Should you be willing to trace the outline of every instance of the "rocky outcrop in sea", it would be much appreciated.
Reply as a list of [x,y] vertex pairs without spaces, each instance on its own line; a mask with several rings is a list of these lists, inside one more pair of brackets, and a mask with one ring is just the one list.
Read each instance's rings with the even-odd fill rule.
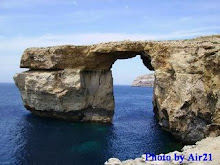
[[154,85],[154,74],[145,74],[147,75],[140,76],[135,79],[132,83],[132,86],[137,87],[153,87]]
[[153,102],[155,114],[161,127],[170,132],[176,137],[187,143],[192,143],[211,135],[216,136],[220,134],[220,35],[214,35],[187,40],[165,41],[133,41],[112,42],[86,46],[79,46],[69,45],[38,48],[27,48],[22,56],[20,66],[22,68],[29,68],[27,72],[20,73],[14,76],[15,82],[21,93],[24,106],[30,111],[35,114],[41,116],[73,121],[88,122],[111,122],[114,114],[114,106],[113,85],[111,69],[115,61],[119,59],[125,59],[140,56],[144,64],[149,70],[154,71],[155,80]]

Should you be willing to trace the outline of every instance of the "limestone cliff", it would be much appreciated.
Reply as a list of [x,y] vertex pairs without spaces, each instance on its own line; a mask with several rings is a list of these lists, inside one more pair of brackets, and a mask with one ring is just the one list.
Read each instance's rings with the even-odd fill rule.
[[140,76],[135,79],[132,83],[132,86],[141,87],[153,87],[154,85],[154,74],[145,74],[147,75]]
[[38,115],[43,116],[76,121],[90,121],[111,122],[114,110],[114,101],[112,85],[112,75],[110,70],[112,66],[117,59],[125,59],[134,57],[139,55],[148,69],[155,71],[154,101],[154,111],[162,128],[172,133],[172,134],[186,142],[194,142],[202,139],[210,135],[218,135],[220,131],[220,35],[215,35],[188,40],[166,41],[156,41],[134,42],[128,41],[104,43],[87,46],[74,46],[70,45],[41,48],[30,48],[26,49],[21,59],[20,67],[31,69],[23,73],[17,74],[14,78],[17,85],[20,90],[25,107],[32,112]]

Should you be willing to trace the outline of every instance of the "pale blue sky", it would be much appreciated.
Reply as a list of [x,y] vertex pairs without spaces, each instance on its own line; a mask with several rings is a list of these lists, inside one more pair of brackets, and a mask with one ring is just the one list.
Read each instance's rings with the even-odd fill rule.
[[[134,40],[153,40],[190,38],[202,35],[207,35],[220,33],[220,12],[219,8],[220,4],[220,0],[152,0],[88,0],[0,0],[0,82],[12,82],[12,76],[17,72],[23,71],[19,67],[20,58],[24,49],[28,47],[57,45],[64,44],[90,44],[102,42],[123,40],[127,39]],[[117,61],[113,67],[114,84],[130,84],[135,77],[149,72],[143,65],[138,57],[133,59]]]

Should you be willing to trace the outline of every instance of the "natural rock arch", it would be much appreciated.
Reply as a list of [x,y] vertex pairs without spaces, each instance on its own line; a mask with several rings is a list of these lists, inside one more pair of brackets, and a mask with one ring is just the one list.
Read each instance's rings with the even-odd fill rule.
[[140,54],[144,64],[148,69],[155,71],[154,104],[154,111],[162,127],[183,140],[187,142],[193,142],[201,139],[211,134],[218,134],[220,122],[220,68],[220,36],[210,36],[190,40],[168,41],[159,41],[133,42],[129,41],[104,43],[95,45],[85,46],[74,46],[68,45],[43,48],[30,48],[25,50],[21,60],[20,68],[30,68],[29,71],[18,74],[14,77],[16,84],[20,90],[25,108],[40,116],[51,117],[74,121],[88,121],[111,122],[114,112],[114,99],[112,87],[113,86],[111,68],[114,62],[118,59],[124,59],[131,58]]

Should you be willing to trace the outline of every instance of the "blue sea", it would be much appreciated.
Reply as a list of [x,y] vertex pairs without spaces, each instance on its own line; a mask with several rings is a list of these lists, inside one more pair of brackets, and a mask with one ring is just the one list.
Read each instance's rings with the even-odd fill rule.
[[116,105],[113,124],[81,123],[73,123],[51,119],[41,118],[33,115],[23,107],[19,91],[14,84],[0,84],[0,164],[3,165],[86,165],[103,165],[105,161],[112,157],[118,158],[122,160],[139,157],[144,153],[152,153],[157,154],[182,149],[182,144],[174,139],[169,133],[162,130],[157,123],[153,111],[152,102],[153,88],[148,88],[124,86],[114,86],[114,93]]

